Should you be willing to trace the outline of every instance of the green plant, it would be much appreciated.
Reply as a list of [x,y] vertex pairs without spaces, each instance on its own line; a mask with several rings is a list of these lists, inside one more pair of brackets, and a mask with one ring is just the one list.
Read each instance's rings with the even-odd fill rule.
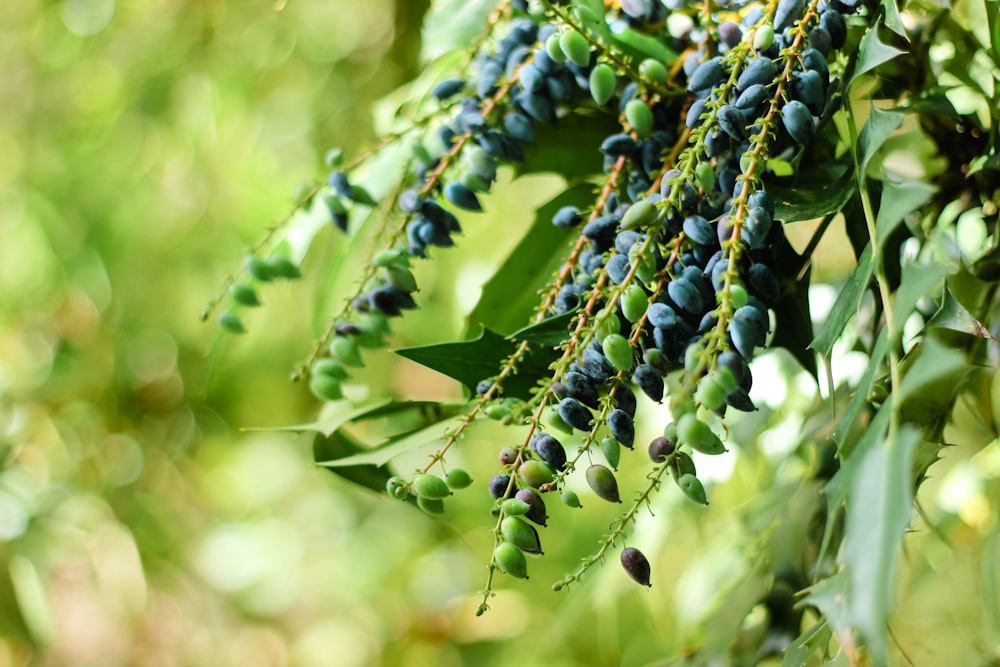
[[[257,247],[279,253],[265,260],[253,253],[208,308],[227,307],[219,322],[233,333],[244,329],[233,307],[257,305],[256,291],[276,277],[293,278],[324,227],[335,227],[361,276],[324,300],[343,300],[296,375],[323,401],[345,401],[343,386],[359,380],[376,399],[334,411],[314,424],[316,461],[348,479],[437,514],[482,484],[451,498],[449,456],[465,446],[465,458],[500,454],[500,468],[486,485],[493,499],[494,540],[479,614],[487,610],[499,572],[525,579],[541,546],[538,532],[557,493],[574,509],[581,502],[569,485],[581,475],[598,498],[625,504],[594,552],[553,587],[565,589],[627,541],[637,518],[670,476],[683,496],[707,506],[713,490],[697,476],[701,457],[749,447],[778,411],[755,405],[753,362],[762,349],[784,348],[827,395],[799,411],[821,411],[790,449],[803,463],[797,474],[827,501],[809,506],[824,529],[803,537],[809,556],[791,571],[775,571],[767,601],[783,585],[805,596],[780,603],[801,624],[803,606],[817,617],[811,627],[772,628],[749,652],[783,651],[790,665],[842,651],[852,662],[886,663],[895,561],[919,486],[945,443],[944,428],[961,399],[985,417],[993,414],[986,382],[997,356],[992,334],[997,280],[1000,17],[994,0],[960,14],[912,2],[903,16],[894,1],[786,0],[738,5],[631,0],[556,2],[495,3],[473,43],[430,64],[373,150],[348,160],[339,150],[328,154],[329,179],[304,188],[293,211]],[[483,287],[466,339],[395,351],[466,385],[468,403],[397,400],[376,377],[349,375],[391,340],[391,320],[421,306],[419,265],[441,253],[460,253],[462,225],[474,225],[497,193],[499,168],[522,175],[555,172],[563,189],[524,226],[516,247]],[[832,234],[855,266],[826,312],[816,313],[813,270]],[[867,357],[861,377],[835,381],[831,366],[839,345],[853,348]],[[372,447],[352,434],[361,425],[388,416],[405,425]],[[628,454],[653,411],[670,422],[648,445],[650,460]],[[425,464],[407,474],[392,472],[390,462],[432,440],[439,442]],[[471,430],[484,417],[504,424],[507,440],[489,451]],[[651,567],[641,552],[626,546],[621,563],[636,582],[649,584]],[[927,54],[943,43],[962,45],[964,56],[932,61]],[[645,474],[622,489],[612,469],[641,465]],[[980,10],[988,30],[965,27]]]

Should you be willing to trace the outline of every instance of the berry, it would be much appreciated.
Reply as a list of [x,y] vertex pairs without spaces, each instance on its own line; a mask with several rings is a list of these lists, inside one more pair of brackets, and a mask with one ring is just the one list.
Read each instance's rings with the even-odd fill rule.
[[611,470],[604,466],[599,464],[594,464],[587,469],[585,475],[588,484],[594,493],[600,498],[609,502],[621,503],[617,482],[615,477]]
[[651,567],[645,555],[640,551],[632,547],[627,547],[622,552],[620,557],[621,563],[627,574],[634,580],[641,585],[649,587]]
[[498,568],[504,573],[517,578],[527,579],[527,563],[523,552],[514,545],[508,542],[503,542],[496,547],[493,555],[493,559]]

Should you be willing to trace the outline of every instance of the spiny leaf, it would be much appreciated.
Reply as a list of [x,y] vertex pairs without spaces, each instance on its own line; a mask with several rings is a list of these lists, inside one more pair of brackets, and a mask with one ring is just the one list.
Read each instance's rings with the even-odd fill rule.
[[871,245],[867,245],[859,259],[856,269],[840,292],[830,312],[816,337],[809,343],[809,347],[815,350],[826,359],[830,358],[833,346],[840,337],[847,324],[857,311],[872,277],[874,268]]

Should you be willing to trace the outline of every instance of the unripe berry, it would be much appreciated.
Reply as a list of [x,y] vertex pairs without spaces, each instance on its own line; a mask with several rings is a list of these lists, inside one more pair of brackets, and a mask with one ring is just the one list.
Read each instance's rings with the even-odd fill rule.
[[452,468],[445,474],[445,481],[448,487],[451,489],[457,490],[466,488],[472,484],[472,479],[468,472],[460,468]]
[[621,503],[617,482],[615,477],[611,470],[604,466],[599,464],[594,464],[587,469],[585,476],[588,484],[597,496],[609,502]]
[[513,577],[527,579],[527,563],[523,552],[514,545],[508,542],[504,542],[496,547],[493,555],[494,561],[501,571]]
[[415,478],[412,485],[414,493],[419,497],[430,499],[442,499],[452,494],[445,480],[437,476],[429,473],[422,473]]
[[517,516],[507,516],[501,522],[500,528],[503,535],[508,541],[526,553],[537,554],[542,554],[540,542],[536,529]]

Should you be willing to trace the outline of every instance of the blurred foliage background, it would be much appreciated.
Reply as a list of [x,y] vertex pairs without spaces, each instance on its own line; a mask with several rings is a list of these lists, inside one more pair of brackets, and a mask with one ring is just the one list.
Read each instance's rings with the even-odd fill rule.
[[[309,421],[318,407],[303,387],[288,382],[289,370],[309,352],[302,347],[323,325],[325,313],[310,310],[325,281],[305,264],[307,280],[267,290],[268,309],[248,321],[253,335],[227,339],[198,320],[199,310],[246,249],[290,207],[295,186],[322,175],[321,155],[332,144],[353,153],[372,139],[372,103],[417,74],[422,3],[405,0],[246,0],[33,0],[0,7],[0,511],[0,665],[408,666],[673,664],[694,646],[711,658],[751,635],[769,609],[756,598],[765,587],[759,563],[794,558],[800,534],[820,527],[788,525],[780,519],[790,502],[820,505],[815,485],[801,471],[817,464],[800,444],[823,439],[811,416],[829,408],[788,358],[774,353],[761,359],[775,379],[766,408],[745,429],[765,434],[716,473],[710,513],[663,493],[635,531],[635,543],[654,559],[653,590],[638,589],[613,566],[590,578],[587,586],[555,595],[548,588],[603,532],[604,518],[590,519],[546,543],[548,556],[532,565],[532,580],[506,589],[485,618],[472,617],[492,543],[482,520],[490,504],[480,488],[439,520],[357,489],[311,464],[309,440],[279,432],[240,430]],[[908,541],[895,634],[914,665],[996,664],[1000,657],[999,451],[994,431],[963,412],[951,429],[952,447],[919,493],[926,519],[916,519]],[[425,277],[422,306],[441,315],[403,323],[393,343],[400,346],[459,336],[479,285],[508,248],[484,220],[475,221],[454,258],[444,253]],[[386,374],[401,397],[460,398],[459,387],[403,361],[385,358],[367,372]],[[559,191],[559,183],[538,177],[502,185],[512,204],[490,218],[514,220]],[[480,480],[492,474],[490,458],[462,462]],[[499,432],[487,424],[472,434],[493,452]],[[821,274],[835,281],[851,268],[834,262]],[[553,523],[573,523],[569,509],[551,507]]]

